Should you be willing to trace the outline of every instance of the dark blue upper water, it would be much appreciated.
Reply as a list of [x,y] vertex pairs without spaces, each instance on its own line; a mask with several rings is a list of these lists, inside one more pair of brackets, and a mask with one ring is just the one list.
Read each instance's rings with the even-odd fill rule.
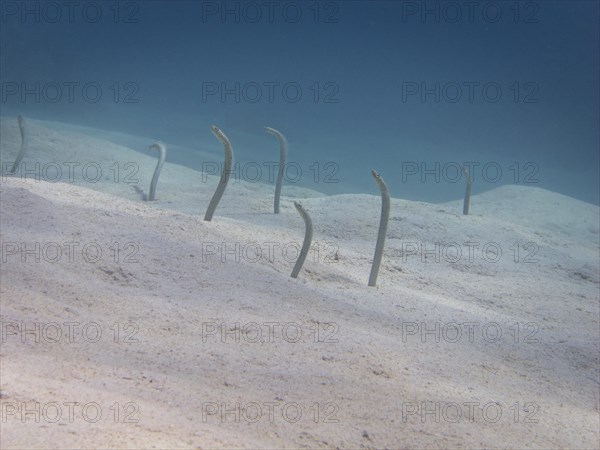
[[1,2],[0,74],[2,85],[1,114],[67,122],[147,137],[165,141],[172,149],[167,160],[200,169],[206,161],[197,150],[213,151],[217,162],[222,148],[209,132],[213,122],[231,138],[242,171],[249,178],[267,182],[267,165],[279,158],[276,140],[262,131],[265,125],[281,130],[289,140],[289,181],[328,193],[377,192],[369,172],[373,167],[383,175],[394,197],[435,202],[461,198],[465,183],[458,166],[466,162],[474,179],[474,194],[508,183],[541,187],[599,204],[599,3],[595,1],[536,2],[282,1],[243,1]]

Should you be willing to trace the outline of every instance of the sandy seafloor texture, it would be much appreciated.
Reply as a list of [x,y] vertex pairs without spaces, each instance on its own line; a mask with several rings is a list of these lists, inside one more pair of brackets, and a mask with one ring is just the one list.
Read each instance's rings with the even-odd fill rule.
[[[505,186],[471,198],[472,215],[462,216],[462,202],[431,204],[393,198],[385,253],[376,289],[367,286],[379,219],[380,200],[374,185],[373,195],[324,196],[311,190],[284,185],[281,215],[272,214],[273,185],[231,181],[211,223],[202,220],[218,178],[166,162],[158,187],[158,201],[149,203],[140,198],[149,185],[156,159],[71,126],[29,120],[30,147],[23,161],[30,168],[39,161],[42,181],[5,176],[0,183],[2,260],[0,276],[2,328],[1,365],[1,448],[447,448],[451,447],[522,448],[599,448],[599,208],[537,187]],[[289,278],[305,227],[291,200],[300,200],[316,225],[313,248],[298,279]],[[0,120],[2,163],[14,160],[20,140],[15,118]],[[69,181],[64,162],[94,163],[103,168],[102,180],[90,184],[75,168],[75,179]],[[127,184],[127,162],[137,163],[139,184]],[[207,155],[218,155],[222,147],[207,132]],[[60,182],[48,182],[56,163],[65,169]],[[376,168],[386,177],[394,176],[389,168]],[[421,256],[421,245],[434,253]],[[116,161],[121,172],[110,168]]]

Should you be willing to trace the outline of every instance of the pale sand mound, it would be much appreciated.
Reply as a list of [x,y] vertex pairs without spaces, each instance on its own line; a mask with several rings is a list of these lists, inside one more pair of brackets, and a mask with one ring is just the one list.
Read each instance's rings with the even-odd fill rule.
[[[380,199],[370,195],[319,196],[316,192],[285,187],[281,216],[271,215],[273,186],[236,182],[229,187],[211,223],[201,220],[218,178],[201,181],[199,172],[166,163],[158,188],[159,201],[148,205],[129,184],[105,181],[92,184],[81,180],[53,183],[5,177],[0,185],[2,346],[1,351],[2,448],[183,448],[321,448],[446,448],[451,447],[598,448],[598,287],[598,208],[538,188],[506,187],[472,198],[472,216],[461,217],[459,202],[437,205],[394,199],[385,254],[377,288],[366,287],[377,231]],[[141,188],[147,189],[156,159],[73,131],[59,133],[32,122],[32,149],[23,162],[137,161]],[[302,221],[291,205],[291,196],[301,197],[315,224],[315,244],[297,281],[289,277],[304,232]],[[11,161],[18,147],[16,123],[0,121],[2,161]],[[457,258],[454,246],[438,245],[454,242],[464,253]],[[22,412],[40,407],[40,417]],[[422,245],[435,254],[421,256]]]

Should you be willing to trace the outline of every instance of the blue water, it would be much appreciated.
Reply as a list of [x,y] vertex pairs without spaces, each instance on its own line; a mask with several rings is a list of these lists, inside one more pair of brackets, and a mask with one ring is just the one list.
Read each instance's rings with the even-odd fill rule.
[[0,77],[2,84],[1,115],[67,122],[130,134],[165,141],[171,150],[167,160],[201,170],[208,163],[199,151],[215,153],[211,163],[221,158],[222,147],[210,133],[210,124],[218,125],[231,139],[237,160],[248,177],[268,182],[268,164],[278,161],[277,141],[262,130],[265,125],[281,130],[289,139],[289,181],[327,193],[378,192],[369,174],[372,167],[382,174],[394,197],[435,202],[462,198],[464,187],[458,164],[471,163],[474,195],[508,183],[542,187],[592,203],[599,204],[599,3],[595,1],[509,2],[416,2],[388,1],[204,2],[198,1],[80,2],[71,8],[63,2],[6,2],[1,3]]

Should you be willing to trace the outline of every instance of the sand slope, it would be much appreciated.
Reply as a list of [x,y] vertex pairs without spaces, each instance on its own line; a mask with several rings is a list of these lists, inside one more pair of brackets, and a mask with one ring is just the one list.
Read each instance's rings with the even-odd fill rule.
[[[2,448],[68,447],[175,448],[355,448],[446,447],[598,448],[599,208],[542,189],[511,186],[473,197],[471,216],[462,217],[460,202],[438,205],[393,199],[386,249],[377,289],[366,287],[377,232],[380,201],[376,195],[321,196],[318,192],[285,186],[280,216],[271,214],[273,185],[232,182],[210,224],[201,220],[218,178],[166,163],[158,188],[159,200],[151,204],[140,200],[153,172],[155,158],[72,130],[60,131],[31,120],[31,147],[24,163],[95,162],[107,167],[114,161],[139,163],[139,185],[104,178],[93,184],[82,177],[52,182],[3,176],[0,188],[2,263],[0,274],[2,327],[1,370]],[[290,199],[300,198],[315,223],[314,246],[298,279],[289,278],[304,229]],[[13,161],[20,140],[14,119],[0,121],[2,162]],[[40,417],[20,414],[23,403],[31,409],[40,404]],[[58,403],[62,417],[53,422]],[[69,421],[69,405],[73,405],[74,417]],[[97,409],[103,416],[94,422]]]

